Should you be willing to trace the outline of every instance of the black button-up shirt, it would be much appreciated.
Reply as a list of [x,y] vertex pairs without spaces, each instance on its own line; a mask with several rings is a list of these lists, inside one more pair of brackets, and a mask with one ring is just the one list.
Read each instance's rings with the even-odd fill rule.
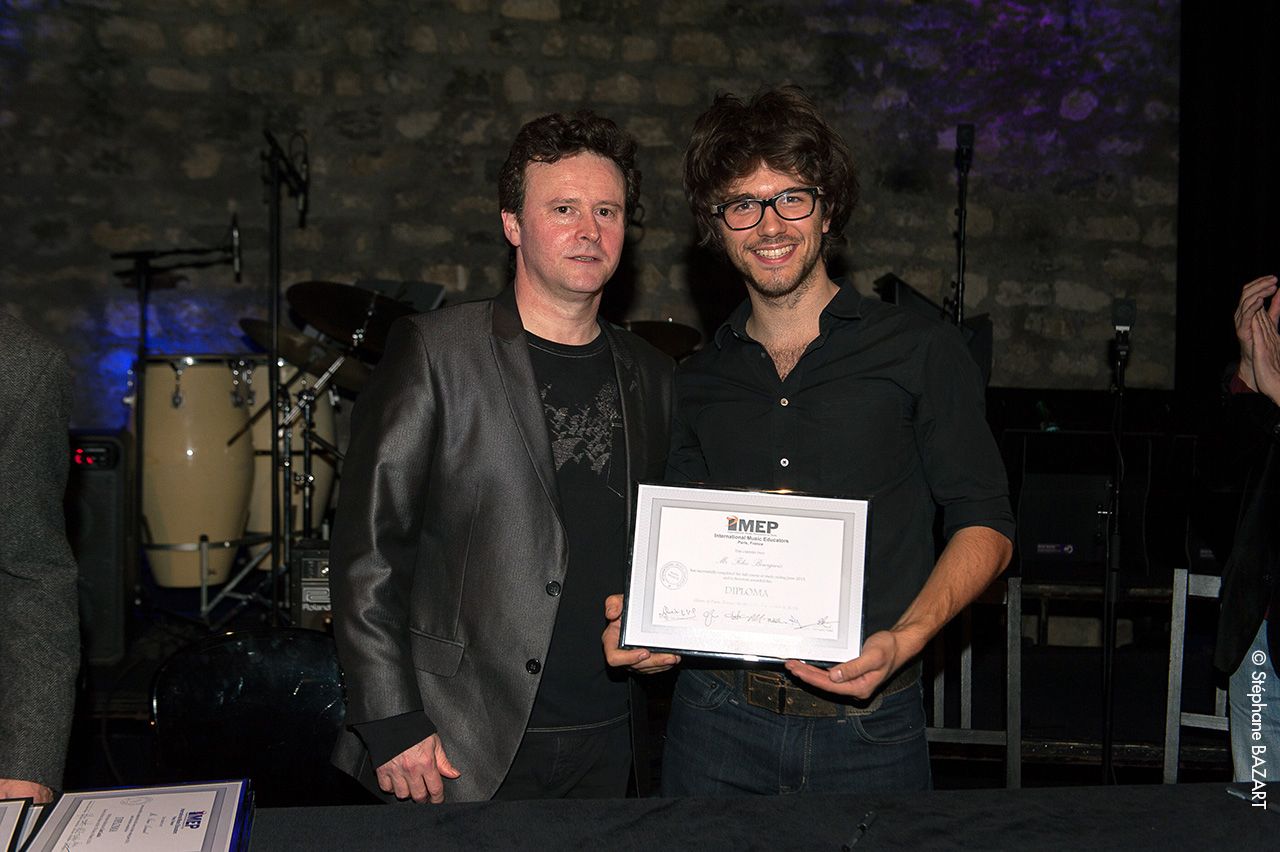
[[870,500],[865,584],[864,635],[892,627],[919,591],[934,567],[934,512],[941,508],[946,537],[965,526],[986,526],[1013,540],[1014,526],[1005,471],[984,415],[984,396],[979,370],[953,327],[860,295],[851,285],[839,280],[841,288],[821,314],[818,333],[785,380],[781,380],[769,355],[746,331],[751,302],[744,302],[717,331],[712,343],[680,364],[676,382],[676,408],[667,481],[762,489],[783,489]]

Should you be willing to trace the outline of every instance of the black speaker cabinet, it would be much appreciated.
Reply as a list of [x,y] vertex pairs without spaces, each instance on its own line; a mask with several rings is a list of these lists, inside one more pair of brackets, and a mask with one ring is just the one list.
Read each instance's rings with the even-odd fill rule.
[[71,432],[68,484],[64,502],[67,536],[79,566],[82,641],[86,660],[93,665],[110,665],[120,662],[125,652],[126,622],[136,576],[136,547],[132,519],[131,440],[125,432],[103,433]]
[[[1098,513],[1110,509],[1117,445],[1110,433],[1102,431],[1050,431],[1009,429],[1003,433],[1001,445],[1017,510],[1017,559],[1023,577],[1032,582],[1061,582],[1100,583],[1104,575],[1108,517]],[[1130,584],[1169,587],[1174,567],[1189,567],[1189,519],[1197,441],[1194,436],[1171,433],[1126,433],[1119,445],[1125,469],[1120,506],[1120,574]]]

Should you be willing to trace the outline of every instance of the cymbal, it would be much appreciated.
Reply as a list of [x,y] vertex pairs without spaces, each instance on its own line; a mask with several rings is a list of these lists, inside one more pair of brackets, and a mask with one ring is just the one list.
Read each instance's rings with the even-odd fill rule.
[[641,337],[661,351],[678,360],[691,353],[702,339],[701,333],[692,327],[669,320],[664,321],[652,320],[634,320],[625,322],[624,327]]
[[[340,353],[314,339],[293,330],[280,328],[278,338],[279,354],[287,362],[303,371],[319,377],[336,361]],[[370,374],[370,368],[349,354],[332,377],[337,385],[354,392],[362,390]],[[242,318],[239,322],[240,326],[251,339],[265,350],[269,350],[271,342],[271,327],[267,321],[254,318]]]
[[288,288],[286,295],[291,306],[311,325],[343,346],[351,346],[355,333],[363,328],[363,339],[354,350],[357,355],[374,360],[381,356],[390,326],[398,318],[417,313],[411,305],[357,286],[317,280],[297,283]]

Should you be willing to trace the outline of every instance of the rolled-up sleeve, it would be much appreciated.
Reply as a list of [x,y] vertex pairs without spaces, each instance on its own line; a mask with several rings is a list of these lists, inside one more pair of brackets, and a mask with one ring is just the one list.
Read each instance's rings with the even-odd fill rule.
[[943,514],[943,531],[948,540],[958,529],[973,526],[989,527],[1013,541],[1015,534],[1015,521],[1009,498],[1008,477],[985,415],[984,391],[979,369],[953,329],[939,325],[927,339],[920,366],[920,391],[916,420],[916,430],[925,473],[933,497]]

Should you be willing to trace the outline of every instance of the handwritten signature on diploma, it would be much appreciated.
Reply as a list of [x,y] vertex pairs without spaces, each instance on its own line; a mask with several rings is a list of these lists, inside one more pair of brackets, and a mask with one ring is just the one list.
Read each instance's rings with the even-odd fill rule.
[[[838,626],[838,621],[828,616],[824,616],[811,623],[803,623],[793,615],[772,615],[766,612],[737,609],[721,613],[712,607],[702,611],[702,619],[705,627],[713,627],[721,618],[730,623],[760,624],[789,627],[798,630],[811,630],[817,632],[830,632]],[[658,613],[659,620],[666,622],[691,621],[698,617],[697,607],[671,607],[663,605]]]
[[[760,624],[791,627],[797,630],[815,630],[824,632],[832,630],[835,625],[828,616],[823,616],[816,621],[808,624],[803,623],[793,615],[783,616],[770,614],[763,612],[737,609],[724,613],[722,617],[733,623]],[[710,627],[712,622],[717,617],[714,610],[708,610],[709,619],[706,624]]]

